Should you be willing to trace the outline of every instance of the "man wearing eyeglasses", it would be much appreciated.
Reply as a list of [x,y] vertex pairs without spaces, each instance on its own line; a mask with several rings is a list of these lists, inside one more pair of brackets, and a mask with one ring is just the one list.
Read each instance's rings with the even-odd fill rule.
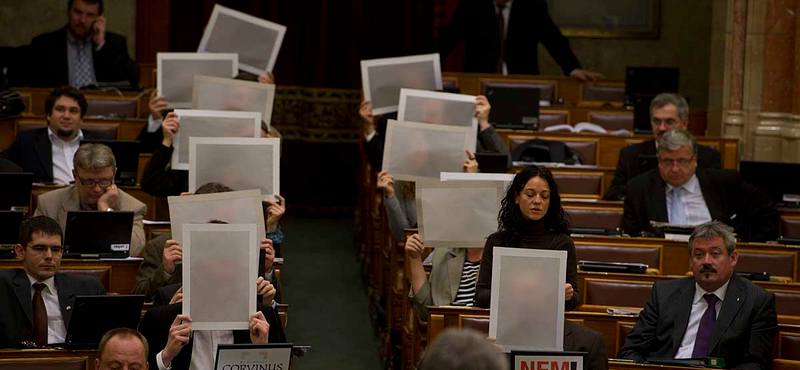
[[22,269],[0,270],[0,311],[0,348],[14,348],[57,343],[64,343],[74,301],[76,295],[106,295],[104,287],[96,277],[58,273],[63,251],[62,246],[62,229],[56,221],[48,217],[37,216],[21,224],[19,242],[14,248],[17,259],[22,260]]
[[62,228],[66,228],[67,213],[71,211],[88,210],[96,210],[101,212],[124,211],[134,211],[134,222],[132,231],[130,256],[140,256],[146,242],[143,226],[143,220],[146,213],[146,205],[117,187],[114,183],[116,168],[115,158],[110,148],[101,144],[84,144],[79,147],[73,158],[75,185],[46,193],[39,196],[35,215],[42,215],[54,218],[58,221]]
[[[656,96],[650,104],[650,118],[654,139],[627,146],[620,151],[617,165],[612,183],[604,196],[604,200],[623,200],[626,195],[626,183],[633,178],[650,170],[655,164],[653,160],[657,153],[657,139],[664,133],[673,129],[687,130],[689,121],[689,107],[685,98],[679,94],[671,93],[663,93]],[[699,168],[721,169],[721,155],[716,149],[698,144],[697,151],[697,163]]]
[[720,221],[732,227],[743,241],[762,242],[773,240],[778,236],[779,214],[774,201],[764,192],[750,184],[743,182],[737,171],[732,170],[698,169],[698,146],[693,135],[685,130],[675,129],[663,133],[658,140],[658,168],[638,176],[628,182],[628,192],[624,204],[623,224],[625,232],[634,236],[655,234],[655,230],[650,224],[650,220],[680,225],[699,225],[714,220]]

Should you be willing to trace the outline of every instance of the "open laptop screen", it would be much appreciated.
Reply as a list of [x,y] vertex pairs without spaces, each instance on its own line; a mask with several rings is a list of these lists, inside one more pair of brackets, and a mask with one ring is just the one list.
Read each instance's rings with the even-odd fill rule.
[[68,211],[67,216],[64,244],[66,252],[65,258],[88,257],[113,258],[126,258],[129,254],[134,215],[133,211],[102,212],[96,211]]

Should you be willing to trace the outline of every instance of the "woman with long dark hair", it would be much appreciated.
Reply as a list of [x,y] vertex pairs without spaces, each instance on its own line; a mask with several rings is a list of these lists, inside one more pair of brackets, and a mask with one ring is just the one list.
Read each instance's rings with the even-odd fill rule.
[[574,244],[567,231],[569,224],[568,218],[561,205],[561,200],[557,185],[550,171],[544,167],[532,165],[517,174],[508,189],[502,202],[498,218],[498,231],[489,237],[484,248],[476,290],[475,303],[477,307],[490,307],[491,293],[493,250],[494,246],[567,251],[566,302],[565,309],[570,312],[580,304],[580,295],[577,289],[577,259]]

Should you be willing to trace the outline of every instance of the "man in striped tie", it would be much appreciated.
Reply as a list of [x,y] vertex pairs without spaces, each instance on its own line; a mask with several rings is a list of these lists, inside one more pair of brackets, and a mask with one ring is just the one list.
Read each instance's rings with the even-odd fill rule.
[[733,273],[739,255],[735,248],[736,239],[730,227],[718,221],[712,221],[696,228],[689,239],[689,258],[693,276],[674,280],[655,283],[644,309],[639,315],[636,325],[627,337],[618,357],[642,362],[647,359],[658,358],[664,359],[707,358],[726,368],[747,369],[770,369],[773,340],[777,326],[775,295]]

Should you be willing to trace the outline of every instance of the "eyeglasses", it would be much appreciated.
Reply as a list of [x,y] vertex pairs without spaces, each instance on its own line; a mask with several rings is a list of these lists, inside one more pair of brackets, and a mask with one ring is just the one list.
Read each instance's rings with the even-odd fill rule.
[[48,249],[52,252],[51,253],[55,255],[62,254],[63,250],[63,246],[52,246],[38,245],[34,245],[32,246],[28,245],[27,247],[34,251],[34,252],[40,254],[44,254]]
[[662,166],[669,168],[671,167],[677,163],[679,167],[688,167],[694,157],[694,154],[693,156],[687,159],[688,158],[680,158],[676,160],[669,158],[659,158],[659,164]]
[[96,185],[98,184],[102,187],[104,188],[109,186],[113,183],[113,179],[102,179],[98,180],[90,179],[84,179],[78,176],[78,178],[80,181],[82,185],[92,188]]

